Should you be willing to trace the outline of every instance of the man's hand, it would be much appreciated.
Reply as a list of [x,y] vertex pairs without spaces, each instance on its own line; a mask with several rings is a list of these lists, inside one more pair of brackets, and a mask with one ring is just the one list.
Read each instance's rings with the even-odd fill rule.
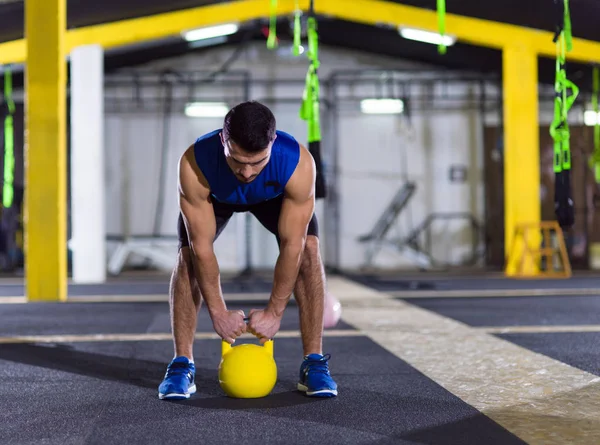
[[212,316],[213,326],[216,333],[225,341],[230,344],[234,343],[236,338],[246,331],[247,326],[244,320],[245,315],[243,311],[229,311],[220,312]]
[[263,344],[268,340],[272,340],[280,328],[282,315],[278,315],[272,310],[267,307],[266,309],[262,310],[252,309],[249,314],[249,320],[247,328],[248,332],[253,334],[260,339],[260,343]]

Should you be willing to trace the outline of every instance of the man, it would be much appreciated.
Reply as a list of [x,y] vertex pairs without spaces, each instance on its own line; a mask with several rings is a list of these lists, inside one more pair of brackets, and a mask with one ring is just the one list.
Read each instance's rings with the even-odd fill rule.
[[[196,392],[193,344],[198,312],[204,299],[215,331],[225,341],[232,343],[245,331],[257,336],[262,344],[275,336],[279,329],[282,316],[293,291],[298,304],[304,357],[300,367],[300,377],[297,387],[308,396],[332,397],[337,395],[337,386],[330,375],[328,365],[329,355],[322,356],[323,315],[325,294],[324,269],[320,258],[317,220],[314,213],[316,167],[310,152],[291,136],[276,129],[276,121],[271,111],[259,102],[244,102],[231,109],[225,118],[223,128],[200,137],[181,157],[179,167],[179,196],[180,212],[178,228],[180,244],[177,262],[171,278],[170,308],[175,354],[159,387],[159,399],[184,399]],[[275,235],[279,246],[279,255],[275,267],[272,291],[265,309],[250,311],[247,324],[243,311],[228,311],[221,291],[219,268],[212,245],[235,212],[251,212],[263,226]]]

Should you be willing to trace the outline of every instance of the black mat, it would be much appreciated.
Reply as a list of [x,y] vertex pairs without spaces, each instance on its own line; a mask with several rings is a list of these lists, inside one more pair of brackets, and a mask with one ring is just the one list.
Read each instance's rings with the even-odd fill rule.
[[598,346],[600,343],[600,333],[594,332],[584,332],[580,333],[546,333],[524,334],[503,334],[497,336],[530,350],[547,356],[590,373],[600,376],[600,349]]
[[473,326],[508,326],[531,325],[571,325],[600,324],[600,296],[534,296],[530,297],[508,297],[468,298],[406,298],[402,300],[412,304]]
[[220,343],[216,341],[197,341],[195,349],[199,392],[189,401],[171,402],[157,400],[157,388],[172,353],[172,342],[143,342],[85,343],[54,345],[13,344],[0,347],[0,398],[3,402],[0,420],[0,444],[102,444],[117,443],[140,444],[190,443],[223,444],[380,444],[511,445],[523,442],[404,362],[364,337],[348,338],[326,338],[323,347],[334,355],[329,365],[339,385],[340,395],[336,399],[316,400],[303,397],[295,389],[301,351],[300,339],[279,339],[274,342],[279,375],[278,383],[272,395],[259,400],[237,400],[224,397],[217,381],[217,368],[220,357]]
[[[0,304],[0,336],[48,335],[63,334],[69,335],[98,334],[170,333],[170,316],[168,303],[68,303],[62,304],[48,303]],[[281,330],[299,330],[298,308],[291,299],[282,319]],[[213,332],[212,322],[205,306],[200,311],[198,322],[198,332]],[[243,310],[247,315],[252,308],[262,309],[265,305],[265,301],[252,304],[233,302],[228,302],[228,310]],[[341,320],[334,329],[352,329],[354,328]]]
[[[154,279],[150,279],[146,281],[137,281],[125,282],[121,281],[98,284],[70,284],[68,287],[68,296],[74,296],[120,295],[168,295],[169,291],[169,279],[164,279],[158,280]],[[256,277],[235,279],[237,278],[224,279],[222,282],[222,288],[224,293],[269,293],[272,289],[272,280]],[[23,284],[4,284],[0,286],[0,296],[23,296],[25,293],[25,288]]]

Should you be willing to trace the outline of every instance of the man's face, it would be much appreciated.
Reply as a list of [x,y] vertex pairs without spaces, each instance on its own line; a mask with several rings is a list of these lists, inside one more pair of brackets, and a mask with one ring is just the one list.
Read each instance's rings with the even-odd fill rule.
[[221,137],[223,145],[226,159],[229,166],[239,181],[245,183],[249,183],[254,180],[267,164],[270,158],[273,141],[263,150],[259,152],[250,153],[246,152],[238,145],[233,141],[224,139],[222,132]]

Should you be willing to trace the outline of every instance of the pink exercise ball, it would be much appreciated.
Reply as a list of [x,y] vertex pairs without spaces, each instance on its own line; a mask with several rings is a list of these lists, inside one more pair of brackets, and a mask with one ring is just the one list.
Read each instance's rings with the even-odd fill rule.
[[342,312],[341,304],[337,298],[331,293],[327,292],[325,297],[324,314],[324,328],[331,328],[335,327],[338,323],[341,317],[341,310]]

